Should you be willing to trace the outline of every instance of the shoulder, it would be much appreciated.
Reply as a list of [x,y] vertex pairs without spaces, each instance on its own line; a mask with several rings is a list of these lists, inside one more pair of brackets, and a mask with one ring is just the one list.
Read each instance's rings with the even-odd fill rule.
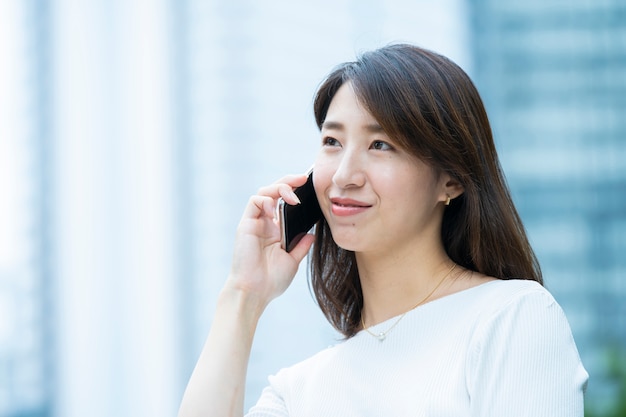
[[[545,416],[547,410],[552,410],[551,416],[577,415],[582,409],[582,394],[586,386],[588,375],[582,365],[569,324],[563,311],[549,291],[536,282],[520,280],[492,281],[481,290],[490,302],[482,310],[481,318],[473,330],[467,354],[467,381],[469,389],[474,395],[476,407],[491,410],[502,408],[500,415],[506,415],[510,410],[537,407],[536,412],[527,415]],[[494,399],[493,392],[501,392],[507,403]]]
[[486,312],[495,313],[504,309],[514,308],[516,305],[528,303],[546,306],[558,306],[557,302],[549,291],[536,281],[520,279],[511,279],[505,280],[497,279],[472,288],[472,298],[482,304]]
[[513,297],[520,295],[532,293],[542,293],[549,294],[548,290],[544,288],[541,284],[533,280],[521,279],[493,279],[473,288],[481,292],[488,294],[492,294],[496,293],[503,294],[508,294]]
[[502,333],[519,333],[529,325],[531,333],[538,333],[542,327],[561,326],[569,331],[569,327],[562,310],[550,292],[536,281],[519,279],[499,280],[488,281],[452,295],[442,301],[440,306],[433,308],[432,315],[436,319],[440,318],[451,327],[456,323],[462,326],[466,330],[469,337],[468,342],[478,344],[492,340],[490,333],[497,330]]
[[512,358],[529,355],[535,359],[543,355],[553,356],[566,351],[571,353],[573,362],[579,361],[578,354],[568,321],[562,309],[550,292],[537,282],[525,280],[501,280],[492,282],[483,288],[483,293],[478,302],[483,303],[482,311],[473,332],[470,353],[502,351],[511,354],[517,351],[516,355],[507,355]]
[[514,332],[519,332],[527,326],[532,334],[539,334],[542,328],[549,331],[553,326],[564,327],[569,334],[570,329],[563,310],[549,291],[539,283],[531,280],[512,279],[491,281],[476,288],[473,302],[477,304],[480,311],[480,319],[477,324],[479,330],[478,335],[495,327],[499,328],[503,331]]

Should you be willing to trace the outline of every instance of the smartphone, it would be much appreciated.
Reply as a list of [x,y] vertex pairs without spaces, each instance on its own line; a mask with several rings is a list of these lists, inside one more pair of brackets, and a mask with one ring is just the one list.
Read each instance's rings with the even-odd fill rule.
[[301,204],[295,205],[288,204],[281,198],[278,203],[278,214],[281,230],[281,247],[289,253],[297,244],[323,216],[315,192],[313,184],[313,174],[312,169],[308,171],[308,177],[305,184],[293,190],[300,200]]

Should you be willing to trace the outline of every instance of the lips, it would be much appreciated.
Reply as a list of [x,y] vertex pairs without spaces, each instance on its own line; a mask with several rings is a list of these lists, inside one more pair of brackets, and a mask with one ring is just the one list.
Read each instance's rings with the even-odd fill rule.
[[371,207],[371,205],[364,202],[352,199],[346,198],[331,198],[330,200],[332,204],[331,209],[332,213],[337,216],[349,216],[359,214],[365,211]]

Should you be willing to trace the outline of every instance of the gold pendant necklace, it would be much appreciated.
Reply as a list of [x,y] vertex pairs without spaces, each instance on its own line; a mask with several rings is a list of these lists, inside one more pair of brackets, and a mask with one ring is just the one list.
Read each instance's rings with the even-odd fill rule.
[[413,310],[418,307],[424,303],[430,298],[443,282],[452,272],[456,268],[457,264],[455,262],[452,267],[448,271],[434,288],[427,296],[414,306],[402,314],[395,322],[392,326],[385,331],[377,334],[370,331],[368,327],[367,329],[364,322],[363,314],[361,314],[361,323],[364,330],[372,336],[376,338],[381,342],[385,340],[387,335],[391,330],[395,328],[408,312]]

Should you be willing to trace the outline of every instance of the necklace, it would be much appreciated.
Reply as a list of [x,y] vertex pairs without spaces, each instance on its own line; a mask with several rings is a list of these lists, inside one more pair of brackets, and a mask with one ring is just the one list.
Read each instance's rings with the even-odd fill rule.
[[376,338],[381,342],[385,340],[387,335],[391,330],[395,328],[408,312],[413,310],[421,305],[427,301],[434,293],[440,286],[443,282],[452,272],[456,268],[457,264],[455,262],[452,267],[448,271],[439,282],[427,296],[414,306],[405,312],[385,331],[377,334],[370,331],[369,328],[366,328],[363,317],[363,314],[361,314],[361,323],[364,330],[372,336]]

